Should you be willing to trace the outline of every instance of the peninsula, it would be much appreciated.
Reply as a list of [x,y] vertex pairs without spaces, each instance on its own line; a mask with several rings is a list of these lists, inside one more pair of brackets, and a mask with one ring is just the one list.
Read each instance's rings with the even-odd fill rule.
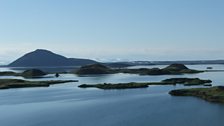
[[214,86],[216,87],[206,88],[197,88],[187,89],[183,89],[173,90],[169,92],[170,95],[175,96],[192,96],[200,98],[210,102],[224,103],[224,86]]

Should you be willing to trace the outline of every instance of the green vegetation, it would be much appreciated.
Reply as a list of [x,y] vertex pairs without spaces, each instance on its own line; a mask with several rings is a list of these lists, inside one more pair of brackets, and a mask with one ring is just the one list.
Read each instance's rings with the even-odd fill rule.
[[47,87],[54,84],[58,84],[72,82],[77,82],[77,80],[59,80],[43,81],[29,81],[18,79],[0,79],[0,89],[18,88],[31,87]]
[[[209,80],[202,80],[198,78],[170,78],[172,79],[167,79],[160,82],[152,82],[136,83],[138,82],[124,83],[112,84],[108,83],[100,84],[83,84],[78,86],[78,87],[83,88],[91,88],[108,89],[120,89],[137,88],[145,88],[149,86],[150,85],[169,85],[184,84],[186,86],[203,85],[207,83],[211,83],[213,81]],[[207,86],[209,85],[204,85]]]
[[205,88],[199,88],[185,89],[173,90],[169,92],[170,95],[175,96],[192,96],[200,98],[210,102],[224,103],[224,86],[215,86],[217,87]]

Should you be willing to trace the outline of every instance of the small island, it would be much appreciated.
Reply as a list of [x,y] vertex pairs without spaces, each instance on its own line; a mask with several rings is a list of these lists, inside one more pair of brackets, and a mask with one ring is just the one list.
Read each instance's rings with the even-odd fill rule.
[[146,83],[138,83],[130,82],[132,83],[127,83],[111,84],[107,83],[101,84],[88,85],[88,84],[79,85],[78,87],[83,88],[93,88],[106,89],[104,90],[109,89],[124,89],[139,88],[147,88],[148,86],[148,84]]
[[104,65],[100,64],[94,64],[90,65],[82,66],[78,71],[77,69],[76,74],[80,75],[84,75],[99,74],[110,74],[114,73],[114,71],[108,67]]
[[169,92],[170,95],[175,96],[192,96],[200,98],[210,102],[224,103],[224,86],[215,86],[217,87],[205,88],[199,88],[185,89],[173,90]]
[[23,76],[25,78],[37,78],[42,77],[48,74],[38,69],[28,69],[30,70],[26,70],[19,75]]
[[0,89],[4,89],[17,88],[32,87],[49,87],[50,85],[59,84],[71,82],[78,82],[78,80],[58,80],[42,81],[30,81],[19,79],[0,79]]
[[20,76],[26,78],[41,78],[45,76],[46,75],[48,74],[38,69],[29,69],[27,70],[23,71],[25,72],[18,73],[11,71],[6,71],[0,72],[0,76]]
[[202,85],[207,86],[208,82],[211,85],[210,83],[213,81],[209,80],[202,80],[198,78],[170,78],[172,79],[167,79],[160,82],[136,82],[124,83],[110,84],[112,83],[96,84],[83,84],[78,86],[78,87],[83,88],[91,88],[108,89],[123,89],[140,88],[146,88],[150,85],[170,85],[183,84],[185,86],[191,86]]
[[144,75],[171,75],[186,74],[192,74],[204,72],[204,71],[195,70],[187,68],[185,65],[181,64],[172,64],[166,67],[161,69],[159,68],[154,68],[148,69],[148,68],[132,69],[121,69],[120,71],[124,73],[130,73]]

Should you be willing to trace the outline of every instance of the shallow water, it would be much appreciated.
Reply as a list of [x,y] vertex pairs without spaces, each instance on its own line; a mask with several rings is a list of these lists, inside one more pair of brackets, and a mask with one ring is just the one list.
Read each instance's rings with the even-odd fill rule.
[[[125,82],[135,82],[158,81],[173,77],[198,77],[204,79],[210,79],[213,81],[213,85],[224,85],[223,72],[208,72],[205,73],[186,75],[141,76],[133,74],[119,74],[81,77],[71,74],[64,74],[59,77],[61,78],[49,78],[35,79],[38,80],[50,80],[65,79],[63,80],[76,79],[80,81],[77,83],[71,83],[56,85],[46,88],[26,88],[18,89],[0,90],[0,121],[1,126],[38,126],[42,125],[47,126],[150,126],[148,125],[157,126],[217,126],[221,126],[224,122],[224,105],[211,103],[205,101],[194,97],[173,97],[168,94],[170,90],[184,87],[179,85],[175,86],[150,86],[149,88],[139,89],[114,90],[86,89],[81,89],[77,87],[80,84],[86,83],[88,84],[110,82],[110,83]],[[224,65],[191,65],[187,67],[198,69],[206,69],[207,66],[211,66],[215,69],[224,69]],[[157,66],[161,68],[165,66]]]

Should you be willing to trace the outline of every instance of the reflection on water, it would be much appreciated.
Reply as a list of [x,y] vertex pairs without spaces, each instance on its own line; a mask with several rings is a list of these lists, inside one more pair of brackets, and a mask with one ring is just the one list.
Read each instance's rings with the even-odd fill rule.
[[[173,97],[167,94],[171,89],[186,88],[180,85],[174,86],[150,86],[149,88],[141,89],[114,90],[86,89],[81,89],[77,87],[80,84],[86,83],[90,84],[107,82],[108,83],[136,82],[157,81],[173,77],[198,77],[204,79],[210,79],[213,81],[213,85],[224,85],[223,72],[209,72],[207,73],[180,75],[145,76],[141,76],[133,74],[118,74],[95,76],[85,76],[81,77],[73,74],[63,74],[58,78],[48,78],[34,79],[37,80],[55,80],[60,79],[67,80],[74,79],[80,81],[76,83],[74,82],[65,84],[55,85],[48,88],[28,88],[4,90],[0,90],[0,121],[2,126],[13,126],[17,125],[22,126],[38,126],[42,125],[53,126],[121,126],[166,126],[215,126],[221,126],[224,122],[224,105],[210,103],[197,98],[189,97]],[[190,65],[189,68],[202,69],[211,66],[215,69],[224,69],[223,65]],[[8,68],[0,68],[0,71],[12,70]],[[10,77],[0,77],[3,78],[12,78]],[[52,76],[55,74],[51,74],[47,76]],[[165,66],[157,66],[161,68]],[[16,78],[23,78],[21,77],[13,77]]]

